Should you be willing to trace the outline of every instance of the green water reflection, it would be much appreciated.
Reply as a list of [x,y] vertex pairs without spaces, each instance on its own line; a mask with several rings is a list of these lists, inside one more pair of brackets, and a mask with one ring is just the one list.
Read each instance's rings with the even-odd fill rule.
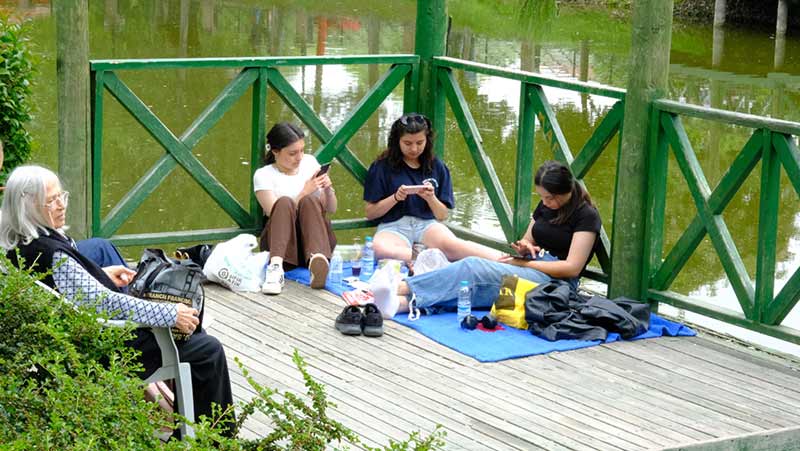
[[[372,3],[345,0],[326,2],[179,0],[110,0],[90,2],[91,58],[130,58],[413,53],[415,1]],[[631,24],[600,11],[563,8],[547,21],[518,21],[514,2],[482,2],[475,0],[452,0],[449,7],[453,20],[447,51],[451,56],[563,77],[625,87]],[[713,30],[711,26],[674,25],[670,75],[670,98],[697,104],[800,121],[800,38],[790,36],[778,43],[767,31]],[[121,79],[179,136],[237,72],[228,70],[166,70],[119,73]],[[458,72],[457,77],[479,125],[484,144],[507,194],[513,192],[519,83]],[[227,227],[234,225],[180,167],[139,209],[118,233],[135,233]],[[103,212],[104,216],[164,151],[109,95],[105,104]],[[328,127],[334,130],[387,67],[307,66],[282,72],[318,113]],[[250,98],[247,94],[194,149],[195,154],[243,205],[247,205],[249,180]],[[55,25],[50,6],[27,6],[22,2],[0,2],[0,7],[31,17],[36,50],[41,58],[41,73],[34,92],[38,115],[31,129],[37,144],[35,160],[56,168]],[[456,223],[499,237],[501,233],[487,196],[452,117],[447,126],[446,160],[451,169],[457,193]],[[750,130],[688,119],[685,124],[712,187],[749,137]],[[612,103],[611,99],[546,89],[573,153],[578,151]],[[671,287],[737,309],[734,297],[710,243],[706,240]],[[752,278],[755,271],[760,166],[756,169],[723,215]],[[800,206],[796,194],[784,179],[778,233],[778,290],[800,263]],[[402,112],[402,86],[396,90],[348,145],[367,165],[384,146],[388,125]],[[666,249],[677,240],[696,212],[689,193],[672,160],[667,207]],[[616,139],[585,179],[610,232]],[[331,170],[340,199],[339,219],[363,216],[361,190],[339,165]],[[289,109],[268,92],[267,124],[294,119]],[[536,163],[551,157],[540,133],[536,135]],[[784,324],[800,324],[797,308]],[[340,233],[343,242],[366,231]]]

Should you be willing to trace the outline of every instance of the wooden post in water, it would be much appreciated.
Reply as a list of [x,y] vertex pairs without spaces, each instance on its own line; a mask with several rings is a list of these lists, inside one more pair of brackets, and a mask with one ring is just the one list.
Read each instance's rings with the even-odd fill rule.
[[[437,152],[442,152],[444,117],[445,108],[443,95],[436,96],[436,73],[432,64],[432,57],[445,55],[446,50],[447,17],[445,0],[417,0],[417,9],[415,39],[415,54],[420,55],[420,73],[416,96],[416,107],[417,111],[426,115],[431,119],[438,134],[437,144],[435,148]],[[405,95],[409,95],[408,91]]]
[[650,114],[650,104],[652,100],[665,96],[667,88],[673,6],[673,0],[642,0],[634,2],[630,72],[625,103],[625,112],[618,163],[618,172],[613,223],[612,262],[609,291],[609,297],[625,296],[640,300],[643,293],[643,278],[645,239],[646,197],[648,184],[647,149]]
[[715,4],[713,22],[713,27],[720,27],[725,25],[726,17],[726,0],[715,0]]
[[66,189],[71,192],[67,223],[71,226],[70,235],[76,238],[88,238],[91,214],[90,195],[90,119],[89,43],[88,0],[83,0],[54,2],[57,32],[58,133],[58,171]]
[[788,0],[779,0],[777,14],[775,42],[774,59],[774,66],[776,70],[780,70],[784,63],[785,55],[786,37],[788,17]]

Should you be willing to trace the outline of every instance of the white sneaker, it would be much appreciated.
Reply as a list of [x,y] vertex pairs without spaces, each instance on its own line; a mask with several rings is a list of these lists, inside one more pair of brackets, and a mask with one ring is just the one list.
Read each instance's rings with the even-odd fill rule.
[[311,256],[309,261],[310,281],[310,287],[313,289],[320,289],[324,288],[329,270],[329,263],[327,258],[322,254],[316,253]]
[[265,281],[261,287],[261,292],[265,294],[280,294],[284,285],[284,272],[281,264],[272,264],[268,266],[266,273]]

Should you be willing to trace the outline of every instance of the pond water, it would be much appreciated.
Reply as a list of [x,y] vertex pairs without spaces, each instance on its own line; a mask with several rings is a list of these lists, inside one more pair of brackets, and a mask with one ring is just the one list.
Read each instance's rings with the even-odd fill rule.
[[[325,2],[230,0],[91,0],[90,5],[90,58],[202,57],[413,53],[416,2],[407,0],[379,3],[343,0]],[[523,24],[515,1],[483,2],[476,0],[453,0],[448,4],[452,22],[448,46],[450,56],[569,79],[590,81],[624,88],[627,81],[631,23],[602,10],[562,8]],[[669,98],[695,104],[800,121],[800,42],[796,33],[777,40],[772,32],[676,23],[673,30]],[[121,77],[178,136],[237,73],[229,70],[163,70],[119,73]],[[503,79],[460,73],[456,76],[479,124],[484,145],[507,192],[512,194],[520,84]],[[140,208],[118,233],[137,233],[229,227],[234,224],[180,168]],[[0,1],[0,9],[29,18],[40,70],[35,89],[36,118],[31,130],[36,143],[35,161],[57,168],[56,138],[55,21],[48,1]],[[103,203],[105,215],[137,180],[164,152],[109,95],[105,103]],[[383,66],[311,66],[281,71],[332,130],[341,124],[358,101],[387,68]],[[246,94],[193,151],[243,205],[247,205],[249,170],[250,96]],[[452,172],[457,196],[454,221],[497,238],[502,236],[493,210],[455,122],[448,110],[445,159]],[[686,119],[685,125],[712,188],[749,137],[751,130]],[[733,292],[710,242],[705,240],[670,289],[739,310]],[[546,92],[574,154],[578,151],[613,102],[606,98],[547,88]],[[755,277],[759,165],[723,214],[751,277]],[[776,290],[780,289],[800,264],[800,201],[784,176],[778,229]],[[402,113],[402,86],[397,88],[348,145],[363,163],[369,164],[385,144],[388,125]],[[667,209],[666,250],[678,239],[697,212],[673,159],[671,163]],[[613,142],[585,179],[610,231],[617,140]],[[340,165],[330,170],[341,202],[337,218],[363,217],[361,189]],[[295,120],[290,110],[269,92],[267,126],[279,120]],[[536,164],[552,157],[540,134],[536,133]],[[783,324],[800,329],[800,309],[796,308]],[[342,242],[367,231],[341,232]],[[320,144],[311,138],[310,149]]]

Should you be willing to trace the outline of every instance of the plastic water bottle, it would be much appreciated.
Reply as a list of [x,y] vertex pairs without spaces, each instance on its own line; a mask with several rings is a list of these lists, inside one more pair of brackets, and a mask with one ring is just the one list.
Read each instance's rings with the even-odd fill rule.
[[336,286],[341,286],[342,281],[343,277],[343,260],[341,254],[335,250],[331,258],[330,264],[329,279],[330,283]]
[[368,280],[372,275],[374,271],[374,254],[372,238],[371,236],[366,236],[364,247],[362,252],[361,265],[361,272],[364,277],[362,278]]
[[462,320],[471,314],[471,291],[469,281],[465,280],[462,280],[458,291],[457,316],[459,324],[461,324]]

